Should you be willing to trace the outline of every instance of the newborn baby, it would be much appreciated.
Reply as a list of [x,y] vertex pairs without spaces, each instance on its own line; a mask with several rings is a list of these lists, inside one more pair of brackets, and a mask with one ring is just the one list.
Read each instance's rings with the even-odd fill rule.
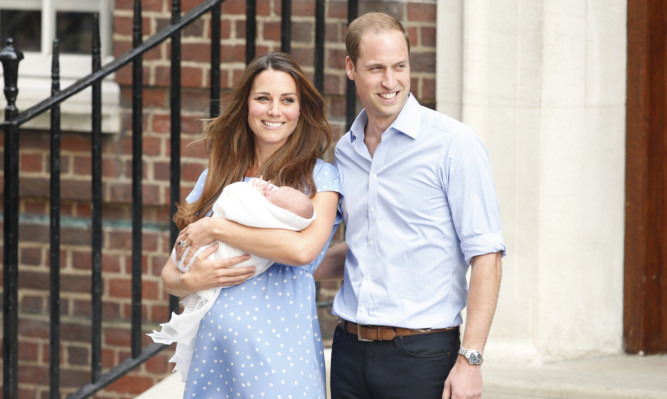
[[[254,178],[247,182],[239,182],[231,184],[224,188],[220,196],[213,205],[211,217],[223,217],[246,226],[262,228],[281,228],[295,231],[299,231],[309,226],[315,218],[314,208],[309,198],[303,193],[290,187],[278,187],[259,178]],[[169,361],[175,363],[174,371],[180,371],[185,382],[194,347],[197,329],[201,320],[211,307],[223,287],[194,292],[181,300],[185,310],[179,315],[173,313],[169,322],[161,325],[161,331],[148,334],[154,342],[168,345],[177,342],[175,354]],[[251,258],[232,267],[249,266],[256,266],[255,277],[267,270],[273,261],[250,254]],[[242,255],[243,252],[227,244],[217,241],[219,248],[209,259],[224,259]],[[180,259],[176,259],[176,252],[172,250],[172,259],[182,272],[188,272],[196,256],[212,244],[197,249],[186,266],[185,263],[189,248],[184,253]]]

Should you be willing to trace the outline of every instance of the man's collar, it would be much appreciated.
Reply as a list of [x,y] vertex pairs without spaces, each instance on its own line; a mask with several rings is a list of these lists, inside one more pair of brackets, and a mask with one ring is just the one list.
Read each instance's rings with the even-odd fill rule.
[[[418,136],[419,128],[419,122],[420,118],[417,117],[421,111],[421,106],[411,93],[410,93],[405,104],[397,117],[387,130],[393,129],[406,135],[414,139]],[[364,137],[364,133],[365,127],[368,121],[368,116],[365,109],[362,109],[350,128],[350,139],[352,143],[359,137]]]

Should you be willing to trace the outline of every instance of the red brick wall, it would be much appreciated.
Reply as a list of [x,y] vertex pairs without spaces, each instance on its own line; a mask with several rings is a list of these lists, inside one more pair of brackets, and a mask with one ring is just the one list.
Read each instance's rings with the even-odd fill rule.
[[[48,397],[49,269],[49,137],[47,132],[25,130],[20,133],[20,202],[21,222],[19,237],[19,398],[44,398]],[[89,134],[64,132],[62,144],[62,182],[61,315],[61,385],[63,397],[90,381],[90,349],[90,232],[91,154]],[[105,134],[103,138],[103,365],[105,372],[130,356],[130,343],[131,155],[131,69],[129,65],[117,72],[114,78],[121,88],[122,128],[117,134]],[[144,273],[142,307],[145,331],[149,331],[168,319],[168,296],[164,293],[159,274],[168,254],[170,123],[169,99],[170,43],[164,43],[144,55],[143,128],[143,217],[144,223],[142,264]],[[186,29],[182,39],[182,196],[188,192],[208,162],[200,144],[190,145],[201,136],[209,108],[210,44],[210,18],[208,14]],[[424,105],[435,107],[435,2],[362,1],[359,12],[383,10],[397,16],[407,27],[411,40],[412,91]],[[325,92],[327,111],[336,139],[344,133],[345,85],[343,39],[347,22],[347,1],[326,1]],[[227,0],[222,4],[221,87],[223,94],[229,91],[245,66],[245,0]],[[98,394],[96,398],[133,398],[166,376],[172,367],[166,363],[172,351],[166,350]],[[292,15],[292,54],[311,77],[314,71],[314,0],[294,0]],[[280,1],[258,1],[257,54],[280,49]],[[114,55],[120,55],[131,47],[132,0],[116,0],[114,16]],[[144,39],[170,22],[171,0],[142,0]],[[330,338],[335,320],[324,308],[320,313],[323,336]],[[338,283],[327,283],[320,286],[320,300],[330,300],[338,287]],[[185,0],[182,11],[187,11],[200,1]],[[333,147],[325,159],[333,162]],[[0,151],[4,150],[4,140],[0,138]],[[144,346],[151,342],[145,337]]]

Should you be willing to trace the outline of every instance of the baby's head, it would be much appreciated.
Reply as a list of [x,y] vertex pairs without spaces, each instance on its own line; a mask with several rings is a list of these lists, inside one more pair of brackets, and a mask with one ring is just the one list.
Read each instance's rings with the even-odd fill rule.
[[303,218],[308,219],[312,218],[314,211],[313,205],[309,198],[303,193],[291,187],[283,186],[275,189],[266,193],[266,198],[273,204],[279,207],[287,210]]

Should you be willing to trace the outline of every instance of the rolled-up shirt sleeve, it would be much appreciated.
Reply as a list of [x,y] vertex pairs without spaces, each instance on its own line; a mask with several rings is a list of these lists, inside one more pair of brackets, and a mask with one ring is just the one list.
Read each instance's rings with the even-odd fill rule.
[[443,171],[443,179],[454,225],[466,263],[470,264],[471,259],[475,256],[499,252],[503,257],[507,251],[503,241],[499,205],[487,151],[480,139],[470,130],[456,135],[453,139],[444,160]]

